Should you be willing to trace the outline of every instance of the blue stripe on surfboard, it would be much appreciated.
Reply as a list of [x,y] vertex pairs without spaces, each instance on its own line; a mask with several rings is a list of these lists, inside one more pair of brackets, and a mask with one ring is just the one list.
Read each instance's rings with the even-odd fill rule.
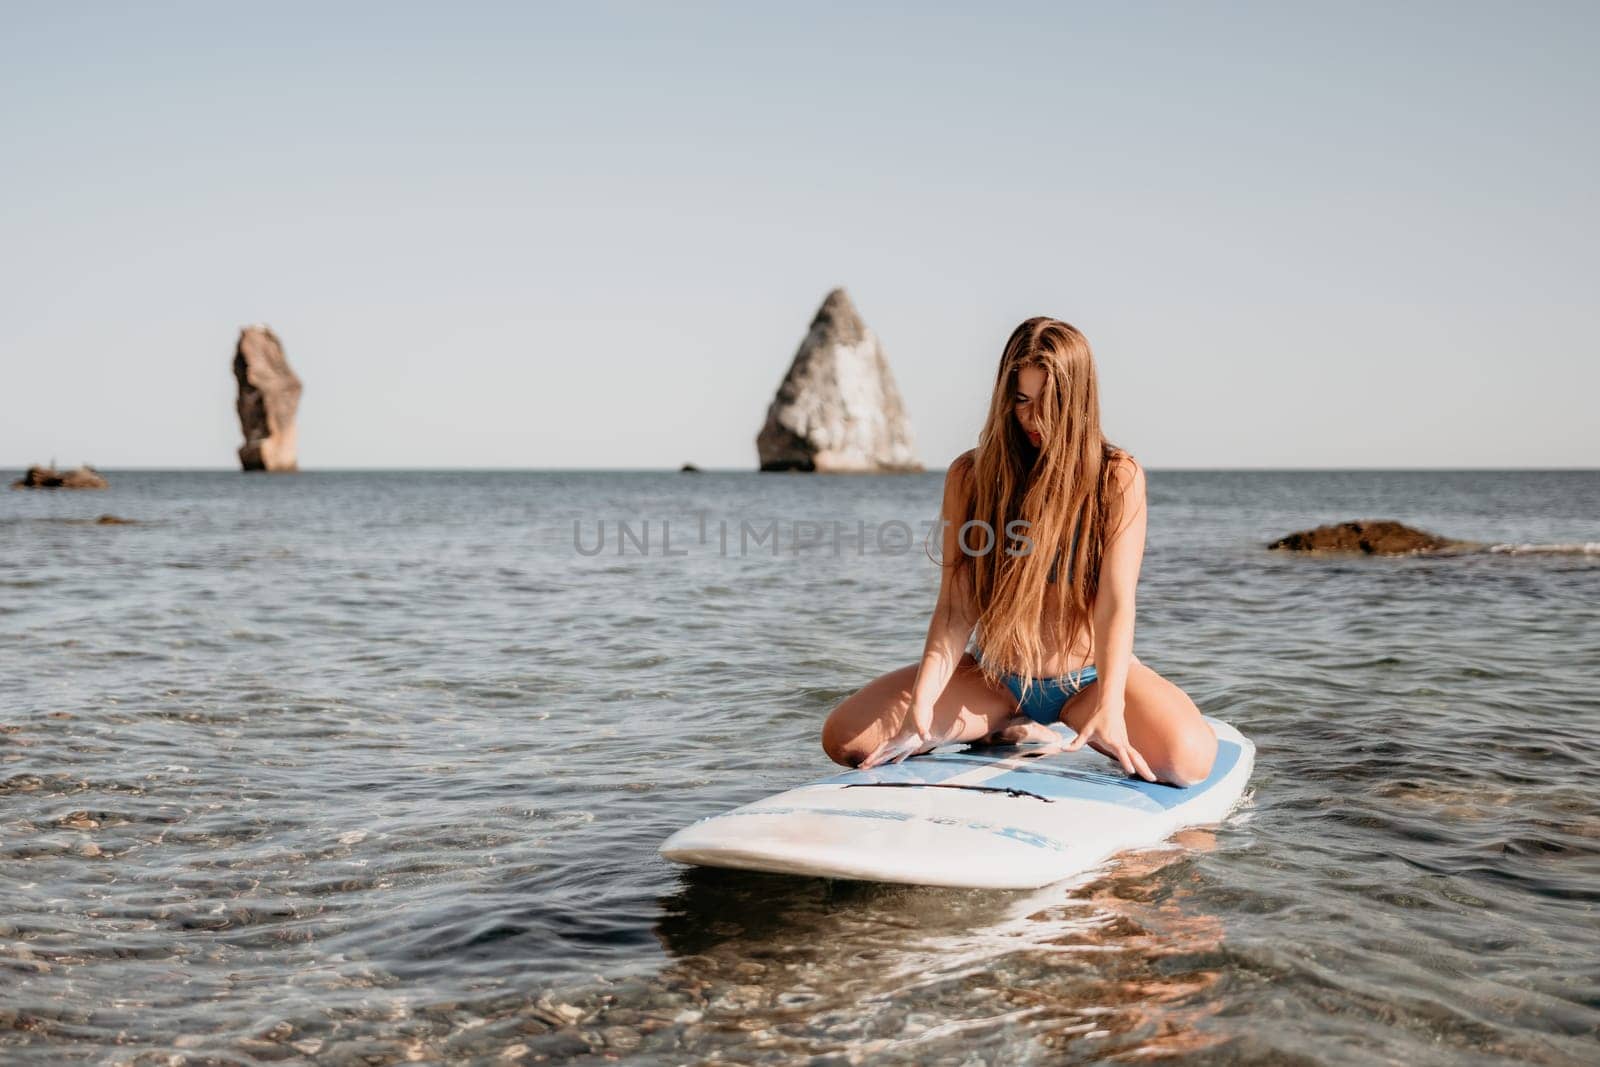
[[951,761],[937,761],[924,756],[917,756],[898,763],[884,764],[869,770],[848,770],[821,780],[815,784],[876,784],[886,782],[896,784],[938,784],[948,779],[967,772],[968,768]]
[[[1132,776],[1107,780],[1097,775],[1095,779],[1063,779],[1073,785],[1063,794],[1044,794],[1105,801],[1127,805],[1130,792],[1141,799],[1132,804],[1144,810],[1169,810],[1185,802],[1219,782],[1239,762],[1243,748],[1235,742],[1220,739],[1211,774],[1205,780],[1192,786],[1182,788],[1162,783],[1154,783]],[[983,781],[985,786],[1028,790],[1032,792],[1046,792],[1036,787],[1041,774],[1021,768]]]
[[[1104,799],[1114,803],[1127,803],[1125,797],[1130,790],[1163,810],[1170,810],[1215,785],[1235,767],[1242,755],[1242,746],[1235,742],[1219,739],[1218,750],[1211,772],[1205,780],[1190,787],[1178,787],[1163,783],[1154,783],[1120,773],[1120,769],[1110,774],[1080,768],[1053,766],[1042,759],[1037,765],[1016,770],[984,781],[983,785],[1041,791],[1018,783],[1033,780],[1040,775],[1063,778],[1097,791],[1092,795],[1082,791],[1073,791],[1062,795],[1090,799]],[[969,765],[976,761],[964,753],[938,754],[933,758],[951,758]],[[1152,811],[1142,802],[1135,805]]]
[[[1216,784],[1236,766],[1242,754],[1242,746],[1233,741],[1221,740],[1210,776],[1202,782],[1186,788],[1148,782],[1136,777],[1118,777],[1084,769],[1057,767],[1042,762],[1036,767],[1014,769],[984,780],[980,785],[993,789],[1013,789],[1053,799],[1079,799],[1097,801],[1152,812],[1170,810]],[[927,754],[864,771],[854,769],[822,780],[818,784],[860,785],[883,784],[919,784],[938,785],[977,766],[990,765],[1016,754],[990,759],[966,753]]]
[[959,827],[1004,837],[1034,847],[1065,853],[1069,848],[1065,843],[1036,832],[1016,827],[1010,827],[947,816],[914,815],[908,812],[879,809],[825,809],[768,805],[758,803],[702,818],[699,823],[736,816],[777,815],[834,816],[899,821],[927,822],[946,826]]
[[961,763],[976,767],[994,766],[1002,760],[1020,758],[1029,759],[1023,768],[1030,773],[1103,782],[1115,784],[1127,777],[1118,767],[1115,773],[1091,770],[1083,760],[1073,763],[1053,762],[1050,757],[1029,757],[1027,747],[1015,746],[989,754],[980,754],[969,752],[927,753],[917,758]]

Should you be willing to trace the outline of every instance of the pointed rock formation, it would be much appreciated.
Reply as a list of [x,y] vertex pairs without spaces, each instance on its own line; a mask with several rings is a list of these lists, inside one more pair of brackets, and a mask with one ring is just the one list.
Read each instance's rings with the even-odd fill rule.
[[279,340],[267,326],[258,324],[242,328],[236,350],[233,366],[238,385],[237,410],[245,440],[238,453],[243,470],[297,471],[296,425],[295,420],[302,384],[288,365]]
[[916,454],[910,423],[878,337],[868,329],[843,288],[830,292],[819,309],[773,401],[756,441],[761,471],[867,472],[924,470]]

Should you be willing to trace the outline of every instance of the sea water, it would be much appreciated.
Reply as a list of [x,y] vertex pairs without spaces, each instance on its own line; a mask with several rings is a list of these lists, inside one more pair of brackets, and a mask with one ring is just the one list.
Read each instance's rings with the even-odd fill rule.
[[[939,576],[922,548],[940,501],[941,474],[826,478],[734,472],[111,472],[109,491],[0,494],[0,1059],[61,1063],[405,1062],[504,1058],[529,1062],[1065,1063],[1180,1054],[1221,1061],[1594,1063],[1600,1042],[1600,472],[1165,472],[1149,473],[1150,528],[1138,602],[1137,654],[1259,746],[1247,801],[1228,822],[1116,860],[1081,881],[1027,894],[923,889],[682,868],[657,857],[658,843],[687,822],[833,772],[817,742],[827,711],[873,676],[918,658]],[[1267,552],[1265,542],[1297,529],[1352,518],[1390,518],[1503,550],[1455,558],[1316,558]]]

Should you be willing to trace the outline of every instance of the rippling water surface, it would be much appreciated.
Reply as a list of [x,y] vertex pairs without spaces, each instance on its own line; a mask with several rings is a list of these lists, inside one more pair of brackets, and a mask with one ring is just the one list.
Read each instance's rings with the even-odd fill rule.
[[[1226,823],[1113,861],[1087,879],[1028,894],[929,890],[680,868],[657,858],[658,843],[687,822],[831,772],[817,737],[826,711],[873,676],[918,657],[938,574],[900,529],[936,517],[941,476],[822,478],[724,473],[114,473],[108,492],[0,495],[0,1060],[152,1063],[473,1061],[1072,1063],[1108,1058],[1321,1063],[1596,1062],[1600,1028],[1600,473],[1180,473],[1155,471],[1136,647],[1140,657],[1256,740],[1259,759],[1247,801]],[[1370,516],[1521,550],[1449,559],[1312,559],[1264,552],[1267,539],[1326,521]],[[794,520],[821,522],[821,546],[791,551]],[[779,520],[779,556],[740,532]],[[618,520],[650,544],[618,543]]]

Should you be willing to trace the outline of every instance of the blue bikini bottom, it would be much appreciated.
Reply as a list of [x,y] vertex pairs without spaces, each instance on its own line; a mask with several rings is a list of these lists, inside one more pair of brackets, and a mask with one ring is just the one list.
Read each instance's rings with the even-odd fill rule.
[[1034,721],[1046,725],[1051,725],[1061,721],[1061,714],[1067,702],[1097,677],[1096,667],[1087,664],[1080,671],[1055,677],[1035,678],[1025,699],[1023,693],[1025,677],[1007,672],[1002,674],[1003,680],[1018,702],[1018,710]]

